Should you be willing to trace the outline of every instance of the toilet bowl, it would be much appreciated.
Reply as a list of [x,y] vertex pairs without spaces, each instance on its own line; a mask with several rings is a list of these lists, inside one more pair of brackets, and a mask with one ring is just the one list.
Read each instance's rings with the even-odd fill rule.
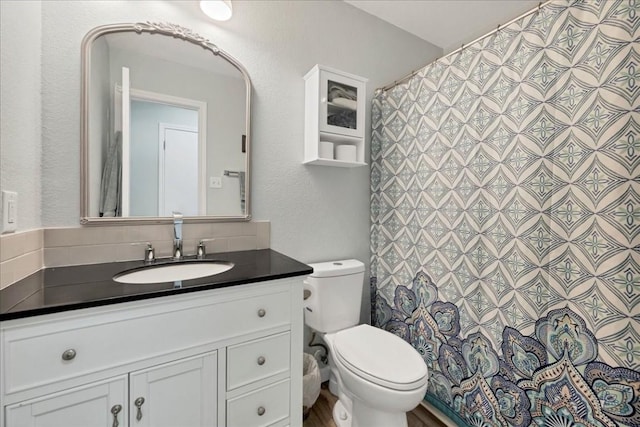
[[402,339],[386,331],[366,325],[360,325],[337,332],[333,338],[334,361],[343,387],[351,398],[351,427],[378,427],[392,426],[402,427],[407,425],[406,413],[414,408],[424,397],[427,387],[428,374],[426,365],[417,351]]
[[406,412],[416,407],[423,398],[427,389],[428,373],[427,367],[421,356],[410,344],[391,333],[368,325],[357,325],[358,321],[364,270],[364,265],[355,259],[325,263],[311,264],[315,272],[303,282],[310,297],[305,303],[305,323],[321,334],[329,349],[329,362],[331,370],[330,389],[339,399],[333,410],[334,421],[338,427],[407,427]]

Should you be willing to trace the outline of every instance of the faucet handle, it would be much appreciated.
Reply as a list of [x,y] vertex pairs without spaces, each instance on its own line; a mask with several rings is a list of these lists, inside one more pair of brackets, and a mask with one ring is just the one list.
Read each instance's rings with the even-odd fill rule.
[[198,244],[196,252],[197,258],[198,259],[204,259],[206,256],[206,248],[204,240],[200,240]]
[[200,239],[196,251],[198,259],[202,259],[206,257],[207,252],[206,250],[206,246],[209,242],[213,242],[217,240],[216,238],[203,238],[205,239]]
[[145,250],[145,257],[144,262],[146,263],[150,263],[155,261],[155,251],[151,243],[147,242],[147,246]]
[[183,218],[183,214],[181,212],[177,211],[172,211],[172,214],[174,221],[177,220],[182,220]]

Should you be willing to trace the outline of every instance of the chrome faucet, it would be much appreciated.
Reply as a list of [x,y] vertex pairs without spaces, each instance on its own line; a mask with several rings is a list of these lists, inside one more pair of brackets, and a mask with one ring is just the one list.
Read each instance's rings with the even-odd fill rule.
[[173,259],[178,260],[182,259],[183,255],[182,246],[182,229],[183,217],[182,213],[174,211],[173,214],[174,234],[173,249]]

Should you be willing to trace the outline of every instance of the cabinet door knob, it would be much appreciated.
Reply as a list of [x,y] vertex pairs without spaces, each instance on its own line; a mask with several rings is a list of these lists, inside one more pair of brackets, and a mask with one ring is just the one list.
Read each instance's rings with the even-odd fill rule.
[[112,427],[118,427],[119,424],[118,419],[118,415],[121,411],[122,410],[122,406],[118,404],[116,405],[115,405],[111,408],[111,412],[113,416],[113,422]]
[[262,309],[259,309],[257,313],[259,317],[263,318],[266,314],[266,310],[261,308]]
[[66,349],[62,354],[62,360],[68,361],[72,360],[76,357],[76,353],[75,349]]
[[257,414],[260,416],[264,415],[266,411],[266,409],[262,406],[257,409]]
[[264,364],[266,361],[265,357],[261,356],[257,359],[257,364],[261,366],[264,365]]
[[137,408],[137,411],[136,420],[139,421],[142,419],[142,413],[141,408],[145,401],[146,400],[142,397],[138,397],[134,402],[134,404]]

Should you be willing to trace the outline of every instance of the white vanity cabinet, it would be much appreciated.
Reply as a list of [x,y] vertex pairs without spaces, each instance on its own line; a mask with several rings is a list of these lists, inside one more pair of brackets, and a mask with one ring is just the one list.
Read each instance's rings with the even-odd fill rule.
[[302,425],[302,295],[301,278],[285,279],[189,293],[0,322],[0,381],[3,412],[0,427],[43,426],[83,426],[179,427],[216,426],[242,427]]
[[[321,65],[315,65],[305,76],[305,146],[304,163],[327,166],[350,167],[365,166],[364,158],[365,114],[366,85],[367,79]],[[354,158],[347,159],[339,157],[346,155],[340,147],[351,149]],[[322,147],[326,143],[327,151]]]

